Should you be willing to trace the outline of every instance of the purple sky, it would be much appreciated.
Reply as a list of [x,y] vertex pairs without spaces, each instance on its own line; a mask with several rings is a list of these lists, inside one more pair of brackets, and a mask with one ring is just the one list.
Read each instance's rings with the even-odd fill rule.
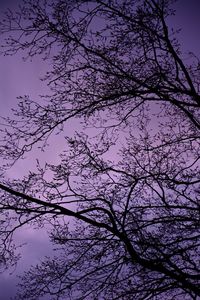
[[[0,115],[11,115],[11,107],[15,107],[17,102],[16,96],[27,94],[31,96],[34,99],[39,99],[39,94],[45,93],[46,91],[45,83],[40,81],[39,78],[43,76],[48,66],[38,58],[35,58],[33,63],[22,61],[20,54],[10,57],[6,57],[0,56],[0,106],[1,110]],[[0,274],[0,300],[8,300],[10,296],[16,295],[15,294],[16,273],[20,273],[24,269],[38,261],[43,255],[48,254],[47,248],[49,248],[48,239],[44,232],[36,232],[29,228],[17,233],[17,240],[28,243],[29,244],[22,249],[23,259],[19,261],[19,264],[15,273],[11,275],[7,272],[3,274]],[[179,0],[175,5],[177,12],[172,22],[172,24],[178,28],[182,28],[179,38],[184,51],[193,51],[200,58],[200,37],[199,39],[200,21],[199,15],[200,9],[200,0]],[[9,175],[13,177],[21,177],[32,165],[32,161],[25,162],[21,162],[15,167],[9,171]],[[0,13],[7,7],[13,8],[19,0],[18,1],[6,0],[0,0]],[[45,157],[50,160],[56,160],[56,157],[53,157],[54,149],[53,153],[50,149]],[[69,135],[73,128],[79,126],[74,122],[69,128]],[[57,149],[62,149],[65,145],[56,143]]]

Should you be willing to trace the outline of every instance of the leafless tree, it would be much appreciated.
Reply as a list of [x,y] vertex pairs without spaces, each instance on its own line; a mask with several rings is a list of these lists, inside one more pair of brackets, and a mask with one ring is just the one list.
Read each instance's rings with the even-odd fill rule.
[[[8,38],[2,48],[2,53],[12,55],[23,49],[28,58],[40,55],[51,63],[52,68],[44,77],[52,93],[37,102],[27,97],[21,97],[13,119],[7,117],[0,150],[2,159],[6,160],[6,165],[2,167],[2,172],[37,146],[46,151],[47,147],[53,147],[49,140],[50,136],[64,132],[67,146],[65,152],[60,154],[60,162],[56,165],[38,162],[36,172],[31,171],[23,180],[9,180],[2,175],[0,187],[1,191],[0,209],[1,213],[1,264],[16,262],[12,240],[16,230],[28,223],[38,226],[47,226],[52,241],[58,248],[54,258],[46,258],[41,265],[34,266],[24,275],[17,299],[41,299],[45,295],[49,295],[50,299],[159,299],[198,299],[200,295],[199,249],[200,179],[199,167],[200,149],[199,131],[200,127],[199,60],[192,53],[186,64],[177,39],[178,33],[166,24],[173,13],[171,0],[123,0],[31,1],[24,2],[17,13],[8,11],[0,26],[2,34]],[[82,121],[83,131],[71,137],[67,136],[67,126],[74,117]],[[96,128],[96,135],[91,138],[86,129],[90,126]]]

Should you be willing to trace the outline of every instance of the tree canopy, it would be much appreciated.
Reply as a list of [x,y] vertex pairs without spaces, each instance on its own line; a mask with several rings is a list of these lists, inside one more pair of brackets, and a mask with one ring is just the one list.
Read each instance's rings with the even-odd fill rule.
[[[13,116],[5,119],[7,125],[1,132],[0,154],[3,161],[0,189],[0,233],[1,238],[0,255],[2,267],[16,261],[15,248],[12,242],[15,231],[29,223],[34,227],[47,226],[52,243],[56,245],[55,257],[47,257],[40,265],[34,266],[23,276],[16,299],[40,299],[47,294],[52,299],[162,299],[197,299],[200,295],[199,249],[200,183],[199,161],[200,157],[200,81],[199,59],[192,54],[186,61],[178,41],[178,32],[168,26],[168,21],[174,13],[173,1],[161,0],[76,0],[42,0],[38,1],[28,0],[23,3],[17,12],[7,11],[0,25],[0,31],[6,38],[1,50],[4,55],[14,55],[22,49],[28,59],[39,55],[49,63],[50,69],[43,78],[51,91],[37,102],[27,96],[20,97]],[[23,179],[13,180],[6,177],[6,170],[23,157],[29,155],[38,147],[43,151],[54,146],[49,138],[58,133],[66,142],[66,150],[60,154],[59,163],[55,164],[37,160],[37,171],[31,170]],[[72,119],[81,121],[82,129],[71,137],[68,133]]]

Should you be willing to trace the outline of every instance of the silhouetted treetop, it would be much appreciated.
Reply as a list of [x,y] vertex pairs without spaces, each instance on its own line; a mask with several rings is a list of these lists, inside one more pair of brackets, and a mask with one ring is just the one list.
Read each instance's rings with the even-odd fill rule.
[[[15,231],[27,224],[37,227],[44,226],[50,233],[51,240],[56,246],[55,258],[47,258],[39,265],[32,267],[22,278],[18,299],[41,299],[46,294],[52,299],[144,299],[196,299],[200,296],[199,281],[199,217],[200,213],[199,198],[200,121],[199,60],[193,55],[186,61],[178,41],[178,32],[168,25],[174,13],[172,0],[142,0],[44,1],[24,1],[17,12],[7,11],[5,18],[0,24],[0,30],[5,39],[1,49],[4,55],[14,55],[22,49],[25,57],[34,61],[35,57],[40,56],[49,63],[49,70],[43,78],[49,88],[49,94],[36,101],[28,96],[20,96],[13,117],[5,118],[6,127],[2,131],[0,150],[1,157],[6,163],[2,166],[1,189],[0,211],[3,217],[0,224],[1,240],[0,251],[4,263],[16,262],[11,242]],[[60,139],[65,138],[66,150],[60,154],[59,163],[37,161],[37,171],[31,170],[22,180],[11,180],[6,177],[6,168],[12,166],[26,154],[29,158],[37,146],[44,151],[55,146],[50,138],[60,133]],[[82,130],[70,136],[70,128],[74,119],[81,122]]]

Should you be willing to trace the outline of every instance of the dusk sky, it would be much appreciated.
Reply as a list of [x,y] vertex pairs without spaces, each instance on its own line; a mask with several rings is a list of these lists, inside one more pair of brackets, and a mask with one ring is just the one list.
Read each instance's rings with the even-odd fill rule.
[[[8,57],[0,56],[0,66],[1,70],[0,75],[0,115],[3,116],[12,115],[11,108],[16,107],[17,100],[16,97],[22,95],[29,95],[33,99],[39,99],[39,95],[48,92],[45,85],[45,82],[40,81],[40,79],[48,68],[48,65],[44,62],[40,60],[40,57],[35,57],[32,62],[22,60],[23,53],[18,53],[16,56]],[[23,257],[18,263],[16,270],[9,276],[9,271],[2,274],[0,274],[0,300],[8,300],[10,296],[14,296],[15,294],[16,274],[27,268],[32,264],[34,264],[45,255],[52,252],[49,248],[48,238],[43,231],[34,231],[27,227],[26,229],[18,233],[16,239],[23,243],[27,242],[28,244],[22,248]],[[200,0],[180,0],[174,5],[177,11],[171,23],[178,28],[183,28],[178,38],[181,43],[183,51],[185,51],[184,56],[187,57],[187,51],[191,51],[195,53],[196,56],[200,57],[200,36],[199,32],[200,28]],[[13,169],[8,171],[9,176],[16,177],[16,178],[21,177],[32,165],[32,161],[18,163],[17,167],[13,167]],[[15,10],[16,3],[21,1],[4,0],[0,0],[0,14],[7,7]],[[53,153],[57,150],[65,146],[56,142],[55,151],[49,150],[44,159],[56,161],[56,157],[53,157]],[[79,126],[74,121],[69,129],[69,133]]]

